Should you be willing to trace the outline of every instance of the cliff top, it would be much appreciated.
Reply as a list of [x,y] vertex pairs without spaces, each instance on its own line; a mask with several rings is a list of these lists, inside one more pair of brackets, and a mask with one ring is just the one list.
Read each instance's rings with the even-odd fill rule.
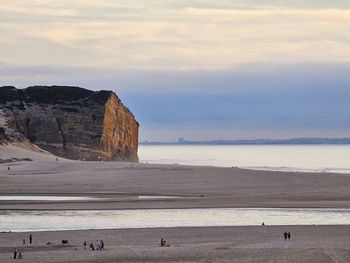
[[24,89],[18,89],[12,86],[4,86],[0,88],[0,103],[5,103],[10,101],[14,101],[18,100],[28,102],[33,102],[49,104],[53,104],[61,102],[73,101],[84,100],[84,101],[91,100],[100,104],[104,104],[113,93],[112,91],[108,91],[104,90],[100,91],[93,91],[78,87],[72,86],[31,86]]

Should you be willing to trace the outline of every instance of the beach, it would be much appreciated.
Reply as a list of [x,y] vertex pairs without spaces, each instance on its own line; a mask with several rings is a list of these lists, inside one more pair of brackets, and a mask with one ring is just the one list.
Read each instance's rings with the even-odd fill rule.
[[[63,231],[55,232],[33,232],[33,245],[27,245],[21,248],[23,255],[23,262],[76,262],[94,262],[103,263],[126,262],[294,262],[324,263],[329,262],[350,262],[350,226],[258,226],[256,227],[222,227],[188,228],[138,229],[112,230]],[[26,238],[28,243],[28,233],[0,233],[0,262],[11,262],[13,245],[20,244],[22,239]],[[83,241],[95,244],[100,238],[105,242],[105,250],[84,250]],[[291,232],[291,239],[285,241],[282,234],[287,230]],[[170,246],[166,247],[160,247],[160,240],[162,236]],[[59,245],[62,239],[69,240],[69,245]],[[50,241],[52,245],[45,245]]]
[[[0,200],[1,211],[16,210],[79,210],[175,208],[228,208],[232,207],[335,208],[350,208],[350,176],[346,174],[316,173],[277,172],[198,166],[163,165],[132,163],[71,161],[41,153],[25,155],[26,151],[21,150],[18,154],[13,149],[11,157],[31,158],[34,160],[0,164],[1,196],[73,196],[97,198],[98,199],[52,201],[46,200]],[[350,225],[320,226],[271,226],[267,225],[263,226],[163,228],[33,232],[34,244],[23,247],[24,262],[287,262],[350,262]],[[0,233],[0,262],[10,262],[13,248],[22,246],[22,238],[28,239],[29,233]],[[105,251],[84,251],[83,246],[84,240],[95,243],[101,239],[105,242]],[[284,241],[283,234],[287,230],[292,233],[291,241]],[[160,240],[163,236],[171,247],[160,247]],[[59,245],[62,239],[67,239],[70,245]],[[5,159],[4,151],[0,158]],[[146,195],[150,198],[139,198]],[[47,242],[53,243],[48,247]]]
[[[0,201],[0,209],[125,209],[148,208],[185,208],[208,207],[315,207],[338,208],[350,208],[350,176],[346,174],[306,173],[258,171],[233,168],[227,168],[173,165],[153,165],[131,163],[71,161],[51,158],[54,160],[43,160],[27,161],[0,165],[1,187],[0,194],[29,195],[33,194],[44,195],[70,195],[104,197],[108,197],[109,201],[49,202],[28,201],[24,202]],[[138,195],[167,196],[176,196],[176,199],[139,199]]]

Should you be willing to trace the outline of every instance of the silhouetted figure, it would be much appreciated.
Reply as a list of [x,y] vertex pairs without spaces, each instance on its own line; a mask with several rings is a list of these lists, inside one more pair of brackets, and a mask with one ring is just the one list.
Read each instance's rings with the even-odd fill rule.
[[22,253],[20,250],[18,253],[18,259],[22,259],[23,258]]
[[14,248],[13,253],[13,258],[16,259],[17,257],[17,248]]
[[284,233],[284,239],[287,240],[288,234],[286,230]]
[[262,222],[262,226],[266,225],[264,224],[266,223]]
[[8,171],[10,171],[10,167],[8,167]]
[[87,242],[85,240],[83,244],[84,246],[84,250],[86,250]]
[[167,244],[167,241],[163,238],[161,238],[161,247],[167,247],[165,246],[169,247],[171,245]]
[[30,234],[29,237],[29,243],[32,244],[32,238],[33,240],[32,235],[33,234]]
[[96,240],[96,245],[95,249],[98,250],[100,250],[100,241],[98,240]]
[[100,240],[101,246],[101,251],[103,249],[104,251],[104,244],[103,240]]
[[289,241],[291,237],[291,235],[289,231],[288,230],[287,235]]
[[94,246],[91,242],[90,247],[90,249],[93,250],[95,250]]

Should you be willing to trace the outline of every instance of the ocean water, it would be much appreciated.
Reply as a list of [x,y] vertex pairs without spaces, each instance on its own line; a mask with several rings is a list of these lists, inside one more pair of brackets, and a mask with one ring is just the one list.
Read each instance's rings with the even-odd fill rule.
[[350,145],[224,145],[216,146],[198,145],[194,146],[190,145],[152,146],[140,145],[139,150],[140,161],[144,163],[161,164],[201,165],[207,166],[230,167],[235,166],[241,168],[261,170],[284,171],[323,172],[350,173]]
[[302,209],[294,208],[206,208],[204,209],[152,209],[130,210],[93,210],[49,211],[8,211],[4,210],[0,211],[0,232],[5,231],[25,232],[26,231],[41,231],[99,229],[151,228],[162,227],[196,227],[219,226],[248,226],[261,225],[263,221],[267,225],[348,225],[350,221],[350,209],[316,209],[306,208]]

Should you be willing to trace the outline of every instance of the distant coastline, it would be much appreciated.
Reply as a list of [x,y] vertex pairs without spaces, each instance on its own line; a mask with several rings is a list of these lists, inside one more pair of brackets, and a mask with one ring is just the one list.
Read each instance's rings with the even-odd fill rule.
[[178,141],[171,142],[151,141],[145,141],[138,143],[141,145],[346,145],[350,144],[350,138],[301,138],[279,139],[265,139],[243,140],[226,140],[220,139],[216,140],[200,141],[186,140],[182,138],[179,138]]

